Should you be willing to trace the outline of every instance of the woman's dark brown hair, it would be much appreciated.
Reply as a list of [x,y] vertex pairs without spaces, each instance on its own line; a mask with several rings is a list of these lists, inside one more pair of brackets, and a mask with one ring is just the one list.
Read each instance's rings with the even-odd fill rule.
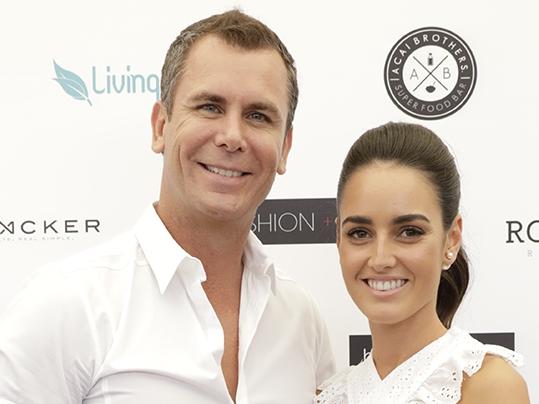
[[[343,163],[338,185],[337,198],[337,206],[339,210],[343,190],[351,175],[358,169],[375,161],[393,161],[401,165],[421,170],[430,180],[435,188],[441,208],[444,228],[448,231],[459,211],[460,193],[460,179],[454,159],[447,147],[438,136],[428,129],[420,125],[414,124],[390,122],[382,126],[369,130],[356,140],[350,149]],[[438,316],[444,325],[449,329],[453,318],[465,294],[469,280],[469,269],[468,261],[465,251],[461,248],[456,259],[448,270],[443,270],[438,290],[436,308]]]

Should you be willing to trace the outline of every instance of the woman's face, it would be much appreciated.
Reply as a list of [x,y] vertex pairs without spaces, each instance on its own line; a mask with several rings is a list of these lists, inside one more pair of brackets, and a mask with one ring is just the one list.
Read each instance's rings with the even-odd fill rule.
[[434,186],[422,171],[390,162],[375,162],[359,169],[351,175],[344,188],[340,201],[337,231],[337,242],[344,281],[351,297],[371,323],[396,324],[415,318],[430,321],[436,317],[436,298],[442,267],[452,262],[446,255],[450,250],[455,258],[460,247],[461,231],[461,220],[459,216],[447,232],[443,226],[441,209]]

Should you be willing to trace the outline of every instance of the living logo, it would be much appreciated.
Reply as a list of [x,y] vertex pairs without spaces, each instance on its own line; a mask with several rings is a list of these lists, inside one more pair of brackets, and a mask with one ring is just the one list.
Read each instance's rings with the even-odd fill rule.
[[86,101],[91,107],[94,96],[105,94],[139,94],[150,93],[155,95],[155,99],[158,100],[160,95],[159,76],[155,74],[149,74],[147,75],[135,73],[131,71],[131,66],[127,65],[124,72],[117,72],[112,70],[111,66],[107,66],[103,69],[93,65],[91,69],[90,93],[84,80],[77,74],[61,66],[53,59],[54,69],[57,76],[52,79],[58,82],[66,94],[77,100]]

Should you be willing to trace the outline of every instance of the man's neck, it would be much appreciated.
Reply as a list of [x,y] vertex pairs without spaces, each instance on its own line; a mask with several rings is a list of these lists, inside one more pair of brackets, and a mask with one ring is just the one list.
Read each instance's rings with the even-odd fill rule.
[[158,215],[173,238],[188,254],[199,259],[202,262],[209,282],[214,278],[224,279],[228,276],[236,278],[242,271],[242,257],[250,228],[251,220],[244,223],[239,221],[227,222],[218,221],[205,218],[187,217],[180,215],[170,214],[168,209],[161,209],[159,203],[155,207]]

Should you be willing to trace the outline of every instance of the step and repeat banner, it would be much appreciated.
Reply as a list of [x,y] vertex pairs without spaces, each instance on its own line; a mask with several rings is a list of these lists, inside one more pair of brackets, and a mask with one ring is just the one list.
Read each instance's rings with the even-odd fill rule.
[[536,315],[539,260],[539,186],[536,178],[539,143],[539,85],[536,77],[539,6],[534,1],[492,2],[381,1],[365,3],[339,0],[331,2],[237,1],[72,2],[55,0],[47,2],[18,2],[4,9],[0,18],[1,53],[0,222],[0,312],[5,307],[37,267],[106,240],[130,228],[147,205],[158,198],[162,157],[150,151],[150,111],[159,96],[160,69],[168,46],[182,28],[199,19],[237,6],[275,29],[297,61],[300,94],[292,148],[287,174],[278,178],[268,199],[260,208],[252,227],[280,266],[314,295],[326,320],[339,368],[360,360],[370,345],[368,324],[346,293],[340,274],[335,239],[335,191],[341,163],[351,143],[367,129],[391,121],[418,122],[435,131],[453,149],[462,178],[464,241],[472,263],[472,282],[454,323],[484,340],[512,347],[526,356],[523,370],[533,401],[539,400],[539,322]]

